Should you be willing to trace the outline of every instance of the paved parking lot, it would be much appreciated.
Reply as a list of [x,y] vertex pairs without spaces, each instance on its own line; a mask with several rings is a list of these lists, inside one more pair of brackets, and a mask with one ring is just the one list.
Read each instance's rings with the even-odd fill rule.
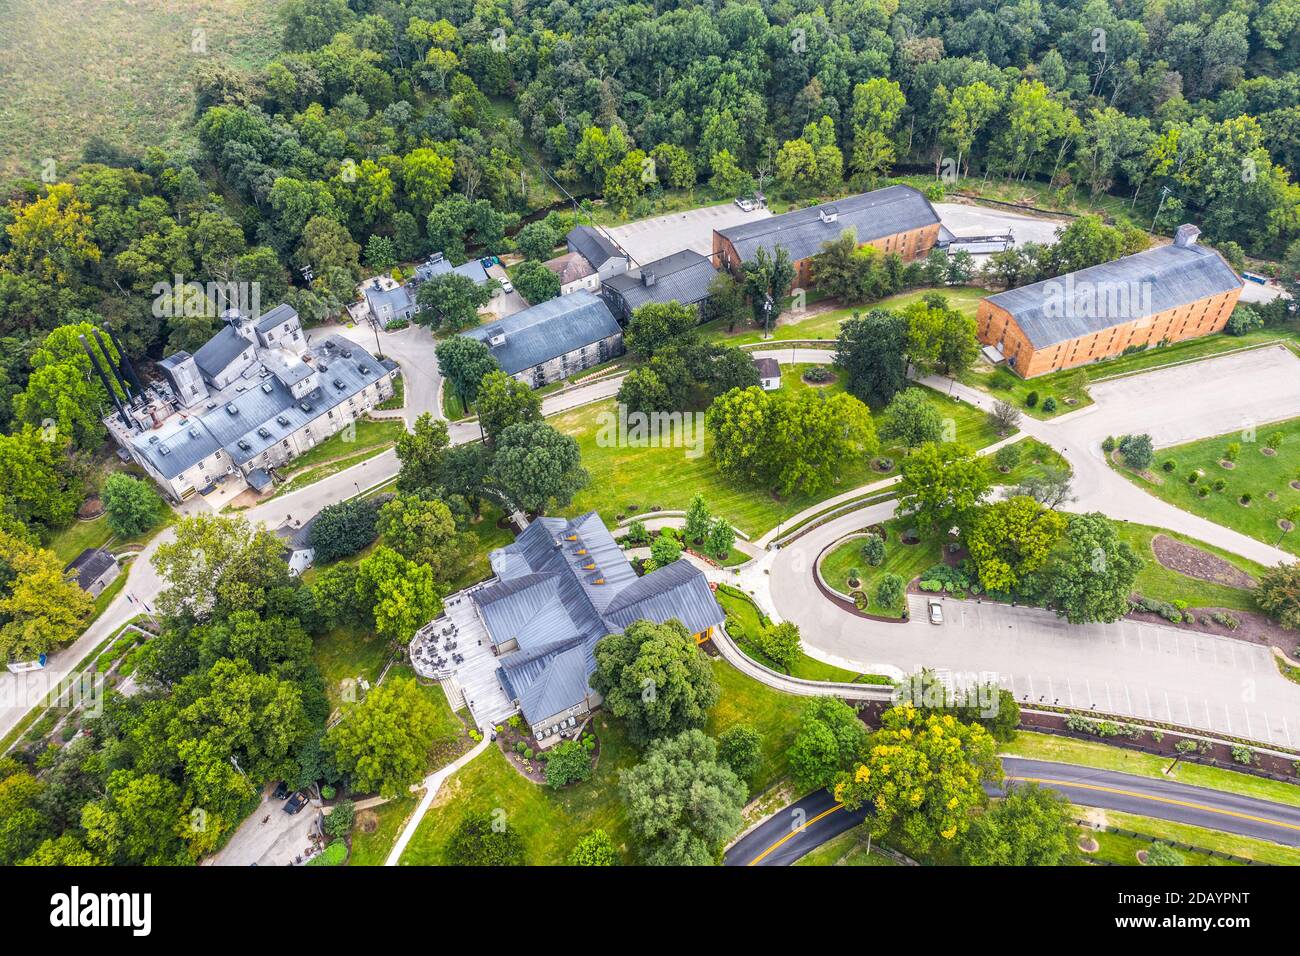
[[944,226],[958,237],[1001,234],[1012,232],[1018,246],[1028,242],[1051,244],[1055,242],[1055,230],[1066,225],[1070,220],[1033,216],[999,208],[942,202],[933,204]]
[[293,816],[282,811],[284,801],[272,799],[272,787],[263,792],[260,806],[240,824],[224,847],[206,861],[208,865],[227,866],[290,866],[313,847],[312,835],[319,832],[320,811],[318,802],[314,800]]
[[771,216],[767,209],[757,209],[749,213],[744,212],[733,203],[701,208],[647,219],[612,228],[608,231],[639,266],[688,248],[707,256],[712,253],[712,231]]

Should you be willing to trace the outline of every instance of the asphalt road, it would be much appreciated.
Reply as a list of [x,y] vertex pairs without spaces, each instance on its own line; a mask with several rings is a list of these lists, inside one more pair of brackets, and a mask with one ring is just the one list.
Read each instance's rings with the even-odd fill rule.
[[[1232,833],[1300,848],[1300,807],[1169,781],[1055,762],[1006,757],[1002,761],[1008,784],[1032,782],[1059,792],[1075,804],[1131,813]],[[789,866],[810,851],[861,822],[866,818],[866,810],[850,811],[837,803],[826,789],[810,795],[773,815],[740,839],[725,854],[725,866]]]

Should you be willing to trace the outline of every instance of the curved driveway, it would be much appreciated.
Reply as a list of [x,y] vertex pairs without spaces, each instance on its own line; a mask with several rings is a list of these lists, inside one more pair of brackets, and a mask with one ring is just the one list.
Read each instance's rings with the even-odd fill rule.
[[[1032,782],[1061,793],[1073,804],[1127,812],[1221,831],[1300,848],[1300,807],[1176,782],[1054,762],[1005,757],[1001,758],[1008,784]],[[829,791],[821,790],[809,795],[768,818],[736,841],[725,853],[726,866],[783,866],[792,864],[813,849],[866,819],[866,810],[849,811],[834,800]]]

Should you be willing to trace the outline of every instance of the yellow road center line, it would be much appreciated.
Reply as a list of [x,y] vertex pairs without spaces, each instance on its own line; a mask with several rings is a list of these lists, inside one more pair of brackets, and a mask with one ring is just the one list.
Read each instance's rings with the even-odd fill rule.
[[1105,786],[1067,781],[1061,781],[1041,778],[1009,776],[1007,779],[1053,786],[1084,789],[1115,794],[1233,817],[1294,830],[1300,831],[1299,825],[1231,810],[1218,808],[1162,796],[1146,794]]
[[751,861],[747,866],[754,866],[758,864],[767,856],[785,843],[798,833],[829,815],[844,808],[843,804],[836,805],[801,825],[771,845]]

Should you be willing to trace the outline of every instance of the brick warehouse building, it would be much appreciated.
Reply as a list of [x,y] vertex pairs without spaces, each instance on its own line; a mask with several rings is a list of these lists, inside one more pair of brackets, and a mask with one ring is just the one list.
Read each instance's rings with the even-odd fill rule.
[[1021,377],[1027,378],[1116,356],[1128,349],[1184,340],[1223,330],[1241,292],[1243,281],[1216,251],[1195,243],[1200,230],[1191,225],[1180,226],[1173,243],[1062,276],[985,297],[980,303],[977,315],[979,339],[994,360],[1003,360]]
[[924,195],[912,187],[896,185],[716,231],[713,235],[713,260],[717,265],[739,276],[743,262],[753,259],[760,247],[773,256],[778,246],[785,249],[797,271],[791,288],[808,288],[814,281],[811,258],[822,251],[823,244],[838,239],[845,231],[854,230],[859,246],[870,245],[884,254],[897,253],[906,261],[926,255],[938,242],[940,227],[939,216]]

